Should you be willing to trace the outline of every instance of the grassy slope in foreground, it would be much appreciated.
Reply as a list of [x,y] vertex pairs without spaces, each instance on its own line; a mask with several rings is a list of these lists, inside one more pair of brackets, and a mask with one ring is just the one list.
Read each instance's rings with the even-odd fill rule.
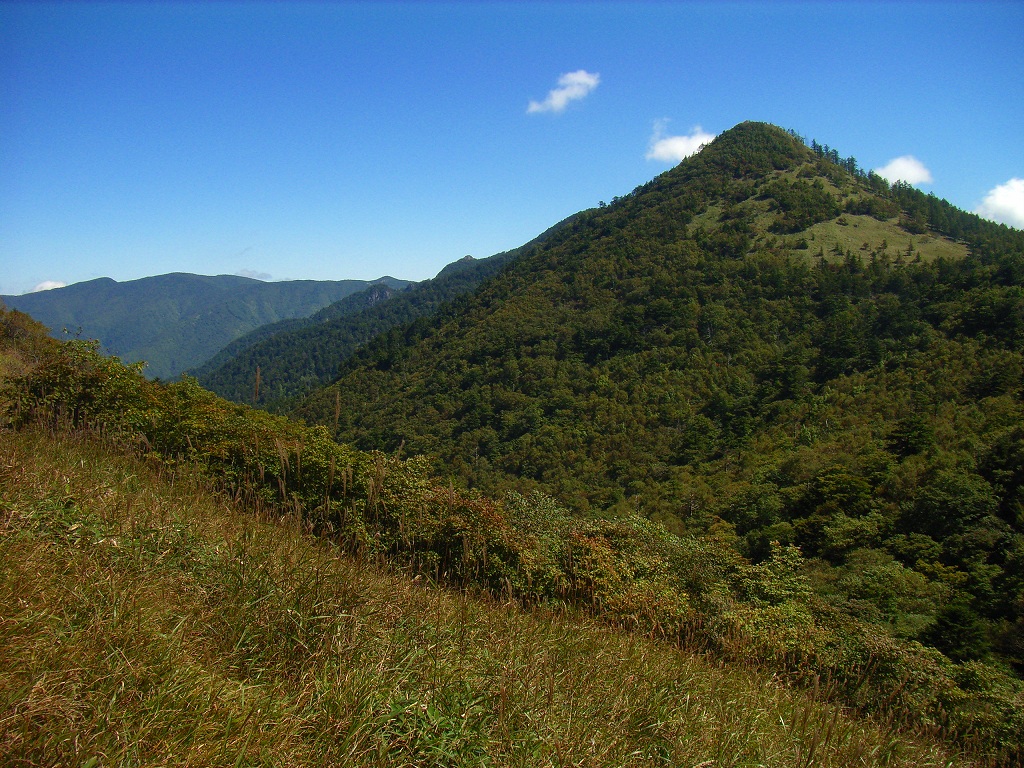
[[525,613],[512,607],[440,590],[340,555],[335,548],[284,524],[260,523],[212,495],[187,470],[173,477],[107,449],[94,439],[29,430],[0,432],[0,709],[0,754],[5,765],[403,765],[942,766],[966,764],[942,749],[848,716],[805,693],[786,691],[771,679],[737,667],[723,667],[650,641],[602,628],[576,614]]

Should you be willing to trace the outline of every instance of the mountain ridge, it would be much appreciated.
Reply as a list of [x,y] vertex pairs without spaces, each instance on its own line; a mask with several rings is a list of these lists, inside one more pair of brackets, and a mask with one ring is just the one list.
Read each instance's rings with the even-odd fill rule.
[[[254,403],[274,412],[288,412],[302,398],[336,378],[341,364],[362,345],[378,335],[410,323],[421,322],[444,305],[470,293],[486,280],[496,274],[533,244],[551,237],[576,217],[569,217],[545,231],[524,246],[484,258],[463,257],[443,267],[435,277],[397,291],[385,301],[373,300],[372,289],[350,296],[304,320],[259,329],[230,347],[193,372],[202,385],[222,396],[237,402]],[[258,369],[262,384],[258,391],[254,385]]]
[[[391,562],[431,580],[548,610],[578,607],[602,621],[725,661],[772,670],[776,680],[893,726],[949,738],[987,765],[1019,764],[1024,718],[1024,238],[902,185],[888,185],[772,126],[745,124],[679,167],[609,205],[577,214],[502,266],[491,279],[356,348],[337,383],[306,402],[307,425],[219,399],[189,378],[168,385],[150,382],[78,342],[43,345],[18,313],[0,313],[0,339],[14,348],[0,366],[12,372],[2,416],[44,437],[67,426],[77,435],[91,427],[181,479],[191,469],[212,480],[222,495],[305,534],[318,532],[370,562]],[[126,538],[101,551],[114,532],[69,524],[79,500],[66,481],[15,521],[94,551],[134,559],[138,548]],[[309,638],[331,639],[278,600],[297,660],[308,660]],[[807,763],[805,728],[799,726],[797,763]],[[258,581],[277,596],[276,581],[257,568]],[[330,440],[332,430],[371,450]],[[165,538],[165,528],[145,526],[141,535]],[[164,544],[151,551],[168,564]]]
[[147,376],[170,379],[204,361],[238,336],[267,323],[307,315],[373,283],[383,281],[397,288],[410,283],[385,276],[375,281],[350,280],[265,282],[237,275],[206,276],[178,272],[121,282],[105,277],[40,292],[0,298],[8,306],[25,312],[49,327],[56,336],[66,332],[100,340],[101,348],[129,362],[147,361]]

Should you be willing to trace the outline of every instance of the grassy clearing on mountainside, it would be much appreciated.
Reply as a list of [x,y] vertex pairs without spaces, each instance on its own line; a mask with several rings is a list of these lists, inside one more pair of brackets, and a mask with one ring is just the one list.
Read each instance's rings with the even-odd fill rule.
[[890,221],[880,221],[871,216],[864,215],[844,214],[836,218],[813,225],[802,236],[807,239],[809,254],[816,254],[823,249],[826,259],[835,259],[837,249],[843,253],[850,251],[866,259],[874,251],[885,251],[893,258],[900,256],[909,261],[919,257],[926,262],[940,258],[959,259],[967,255],[967,246],[933,233],[914,235],[899,227],[895,219]]
[[941,748],[853,717],[807,693],[788,691],[771,678],[739,667],[725,667],[648,640],[609,630],[578,614],[535,612],[436,588],[340,554],[333,545],[305,534],[293,521],[259,522],[211,493],[187,470],[173,474],[110,450],[94,437],[30,430],[0,433],[0,642],[6,651],[0,669],[0,752],[6,765],[426,765],[945,766],[965,764]]
[[[848,252],[867,259],[876,254],[909,261],[919,258],[926,262],[942,259],[961,259],[968,255],[967,245],[931,231],[915,234],[902,227],[898,215],[883,220],[871,215],[841,211],[848,205],[856,203],[860,197],[825,180],[821,189],[840,203],[840,212],[781,239],[796,255],[821,256],[828,262],[842,260]],[[729,209],[715,203],[691,219],[690,226],[711,231],[719,229],[724,219],[732,215],[749,217],[756,237],[752,246],[764,244],[765,240],[778,239],[767,234],[777,219],[777,213],[773,205],[758,194]],[[762,188],[770,187],[771,182],[797,183],[813,171],[813,164],[807,163],[796,169],[772,173]]]

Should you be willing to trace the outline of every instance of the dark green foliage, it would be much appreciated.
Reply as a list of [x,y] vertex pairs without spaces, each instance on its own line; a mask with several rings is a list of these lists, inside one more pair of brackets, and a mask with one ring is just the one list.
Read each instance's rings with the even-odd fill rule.
[[934,432],[928,420],[919,414],[912,414],[896,420],[888,440],[888,449],[893,453],[904,458],[908,456],[922,453],[934,445]]
[[[373,287],[335,303],[307,319],[263,327],[228,347],[194,373],[205,387],[233,401],[257,405],[273,412],[287,412],[303,396],[335,379],[340,365],[364,343],[396,326],[402,326],[433,313],[445,302],[472,291],[517,255],[517,250],[478,260],[465,258],[446,266],[435,278],[398,290]],[[260,387],[255,386],[257,368],[260,372]]]
[[959,601],[943,608],[938,614],[934,625],[921,638],[936,647],[955,661],[965,661],[979,659],[985,655],[987,645],[984,625],[980,617],[964,602]]
[[[370,285],[369,280],[264,282],[239,276],[206,276],[177,273],[118,283],[106,277],[61,288],[18,296],[0,297],[9,306],[29,314],[59,337],[67,335],[99,340],[102,350],[130,362],[146,361],[146,374],[153,378],[172,379],[205,361],[231,341],[260,326],[288,318],[303,317]],[[386,277],[377,281],[395,288],[404,287],[408,282]]]
[[834,195],[826,191],[820,179],[810,183],[800,179],[793,182],[779,179],[763,186],[762,197],[771,200],[774,208],[782,212],[772,227],[772,231],[782,233],[793,233],[803,230],[816,223],[833,218],[840,213],[839,205]]
[[[776,128],[744,123],[666,174],[606,207],[583,212],[547,240],[528,247],[499,275],[432,318],[397,328],[364,346],[344,364],[339,383],[308,400],[298,413],[363,448],[399,449],[432,457],[434,467],[488,493],[543,491],[584,515],[612,518],[637,512],[678,532],[706,531],[717,521],[730,525],[735,549],[758,562],[770,555],[772,541],[797,545],[824,568],[820,589],[838,590],[844,609],[905,637],[939,638],[955,626],[938,622],[942,601],[967,604],[986,628],[975,650],[988,658],[1013,641],[1023,594],[1009,567],[1024,538],[1017,426],[1024,420],[1021,291],[1024,236],[897,185],[896,189],[819,156]],[[857,254],[830,246],[820,259],[779,240],[780,220],[829,225],[845,209],[849,229],[870,212],[874,222],[897,209],[965,236],[970,250],[965,259],[921,259],[894,251],[880,235]],[[869,230],[906,243],[906,233],[889,221]],[[889,578],[897,592],[881,589]]]
[[[1009,763],[1018,758],[1023,731],[1019,686],[996,668],[979,663],[963,668],[907,639],[917,630],[905,614],[935,612],[940,594],[921,576],[873,550],[849,553],[846,569],[825,585],[797,547],[770,543],[763,561],[753,565],[731,549],[735,527],[716,519],[701,533],[670,534],[664,527],[632,515],[588,519],[572,514],[546,495],[510,493],[499,499],[457,489],[428,471],[425,460],[356,450],[331,441],[324,427],[308,427],[215,397],[189,379],[168,385],[154,383],[80,342],[34,348],[30,331],[14,317],[0,325],[11,330],[3,340],[34,363],[21,375],[10,377],[0,393],[14,427],[42,421],[52,429],[92,429],[114,443],[137,451],[170,474],[201,472],[231,497],[265,514],[285,514],[361,555],[386,559],[443,582],[472,587],[528,603],[568,604],[586,609],[607,622],[746,664],[762,665],[797,685],[832,681],[823,693],[864,711],[877,712],[912,727],[943,722],[942,734]],[[749,520],[759,524],[784,514],[790,502],[834,519],[870,520],[879,507],[869,485],[887,470],[882,456],[864,454],[857,468],[828,464],[802,485],[798,496],[781,468],[776,502],[755,506],[759,496],[751,485]],[[972,607],[941,611],[921,635],[961,660],[985,657],[985,619]],[[1016,649],[1014,627],[1005,626],[999,647]],[[690,476],[695,516],[703,502]],[[311,626],[302,642],[324,642]],[[943,478],[934,485],[948,491],[957,482]],[[981,493],[985,483],[970,479]]]
[[1024,522],[1024,426],[1018,425],[997,436],[981,459],[979,471],[995,488],[1000,499],[999,513],[1006,522],[1019,524]]
[[897,203],[891,199],[872,194],[855,197],[848,200],[845,206],[845,212],[860,215],[869,215],[881,221],[886,221],[899,215],[900,209]]

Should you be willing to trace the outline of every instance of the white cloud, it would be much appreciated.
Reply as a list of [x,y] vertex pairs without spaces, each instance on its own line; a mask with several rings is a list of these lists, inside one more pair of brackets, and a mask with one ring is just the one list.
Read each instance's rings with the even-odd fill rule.
[[263,281],[269,281],[272,279],[272,275],[268,273],[250,269],[244,269],[237,272],[235,275]]
[[987,219],[1020,229],[1024,229],[1024,179],[1018,178],[1012,178],[1005,183],[997,186],[988,192],[980,206],[974,212]]
[[30,290],[30,293],[32,293],[65,287],[68,283],[57,281],[47,280],[39,283]]
[[669,163],[676,163],[698,152],[716,136],[705,131],[699,126],[694,126],[689,135],[665,136],[665,129],[668,123],[667,118],[655,121],[654,129],[645,158]]
[[891,183],[902,181],[914,185],[929,183],[933,180],[931,173],[923,163],[911,155],[905,155],[894,159],[885,165],[874,170],[874,172]]
[[596,88],[600,81],[599,73],[590,73],[582,69],[561,75],[558,80],[558,88],[552,89],[544,102],[530,101],[527,113],[546,112],[561,112],[568,106],[569,102],[583,98]]

